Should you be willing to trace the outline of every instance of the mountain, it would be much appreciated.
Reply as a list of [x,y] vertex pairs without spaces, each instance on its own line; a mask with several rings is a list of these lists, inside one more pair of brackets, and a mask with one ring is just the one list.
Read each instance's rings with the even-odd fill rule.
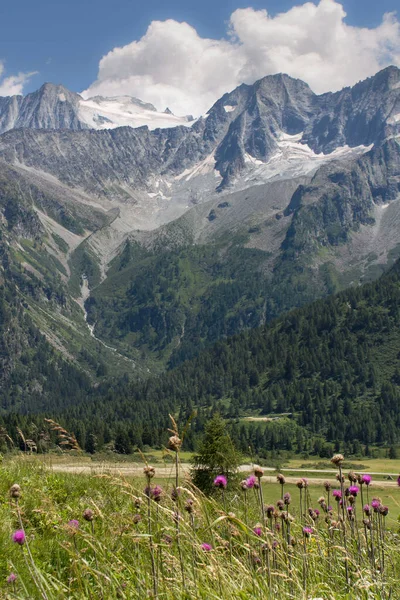
[[97,96],[92,98],[84,99],[78,94],[70,91],[63,86],[46,83],[37,91],[25,96],[0,97],[0,134],[12,129],[26,128],[37,129],[66,129],[75,131],[89,129],[111,129],[116,127],[125,126],[137,127],[145,125],[153,129],[159,127],[172,127],[182,124],[189,124],[192,117],[177,117],[170,113],[159,113],[153,105],[129,96],[108,98]]
[[[400,70],[391,66],[363,82],[336,93],[317,95],[303,82],[284,75],[270,75],[251,85],[242,85],[217,101],[204,118],[172,128],[126,127],[91,129],[94,109],[98,115],[148,114],[174,120],[169,112],[157,113],[152,106],[127,98],[85,100],[59,86],[46,85],[26,97],[0,99],[0,117],[10,125],[10,114],[16,115],[13,128],[0,135],[0,171],[8,185],[2,204],[3,227],[15,270],[35,282],[35,295],[25,292],[24,298],[38,327],[56,344],[72,356],[83,354],[90,373],[104,372],[96,357],[101,346],[102,364],[110,361],[121,372],[146,374],[179,364],[217,340],[270,321],[284,312],[351,285],[376,278],[400,256],[397,230],[400,184]],[[34,235],[23,223],[36,223]],[[104,128],[107,120],[95,125]]]

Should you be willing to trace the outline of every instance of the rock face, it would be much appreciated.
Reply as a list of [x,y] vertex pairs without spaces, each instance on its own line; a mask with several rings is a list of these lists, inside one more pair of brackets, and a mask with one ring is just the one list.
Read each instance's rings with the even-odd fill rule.
[[[141,351],[171,354],[177,362],[197,351],[201,345],[267,321],[280,313],[367,277],[377,277],[400,253],[398,226],[400,215],[400,69],[390,67],[351,88],[318,96],[303,82],[284,75],[270,75],[251,85],[242,85],[218,100],[205,116],[192,123],[130,97],[84,99],[60,86],[47,84],[33,94],[0,99],[0,219],[18,262],[21,251],[19,238],[25,238],[23,267],[31,279],[36,273],[41,283],[35,283],[37,297],[66,298],[62,309],[76,330],[75,297],[86,307],[89,321],[109,349],[116,348],[136,361]],[[138,123],[149,125],[116,127],[116,123]],[[134,287],[128,283],[129,277],[136,278]],[[51,317],[47,333],[52,336]],[[53,282],[54,264],[58,274]]]
[[[318,96],[303,82],[284,75],[267,76],[253,85],[242,85],[216,102],[205,119],[198,120],[191,126],[150,130],[146,127],[100,131],[88,131],[88,125],[79,118],[81,97],[60,86],[44,85],[39,91],[24,97],[0,98],[0,125],[3,130],[24,128],[24,131],[10,131],[0,138],[0,156],[9,162],[17,161],[32,167],[52,173],[70,185],[76,185],[101,193],[101,189],[107,188],[106,182],[124,183],[145,189],[149,176],[177,175],[213,154],[216,168],[220,175],[219,190],[229,187],[244,170],[249,160],[267,163],[280,150],[282,138],[296,136],[297,149],[309,149],[315,154],[329,155],[339,148],[376,145],[400,133],[400,71],[395,67],[390,67],[354,87]],[[154,107],[144,105],[149,112],[154,111]],[[99,103],[103,99],[91,99]]]

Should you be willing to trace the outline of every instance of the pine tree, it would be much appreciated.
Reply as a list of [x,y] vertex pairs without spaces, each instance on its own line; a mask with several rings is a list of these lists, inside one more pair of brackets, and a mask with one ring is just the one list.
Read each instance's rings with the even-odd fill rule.
[[192,476],[194,484],[200,489],[206,493],[211,493],[213,490],[213,480],[217,475],[222,474],[226,476],[229,480],[234,476],[240,463],[240,456],[227,430],[226,425],[220,414],[216,413],[206,426],[204,435],[200,443],[198,453],[192,458]]

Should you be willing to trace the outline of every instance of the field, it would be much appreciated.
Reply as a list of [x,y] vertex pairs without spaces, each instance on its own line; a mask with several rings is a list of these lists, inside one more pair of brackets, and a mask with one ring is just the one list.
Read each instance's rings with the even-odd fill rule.
[[[174,465],[155,465],[155,477],[147,479],[143,473],[143,464],[105,463],[70,457],[59,458],[48,456],[44,459],[17,455],[4,461],[0,474],[0,541],[3,551],[0,557],[0,598],[59,600],[75,599],[182,598],[260,599],[268,598],[368,600],[372,598],[394,599],[399,597],[400,567],[397,517],[400,512],[400,489],[394,481],[371,482],[368,499],[380,496],[379,508],[369,516],[363,515],[360,493],[342,517],[342,510],[333,499],[332,489],[339,486],[333,473],[326,477],[315,477],[301,492],[295,483],[285,483],[283,491],[274,472],[267,472],[262,479],[262,504],[259,490],[250,482],[245,492],[233,478],[210,499],[193,488],[185,475],[186,467],[180,468],[177,494]],[[328,495],[322,484],[326,478],[333,484],[330,493],[331,513],[317,500]],[[22,529],[26,538],[23,544],[12,541],[13,533]],[[15,482],[22,487],[17,497],[10,497],[9,490]],[[280,509],[276,504],[284,493],[288,502]],[[243,477],[248,477],[251,467],[244,467]],[[363,485],[364,504],[367,500],[367,489]]]

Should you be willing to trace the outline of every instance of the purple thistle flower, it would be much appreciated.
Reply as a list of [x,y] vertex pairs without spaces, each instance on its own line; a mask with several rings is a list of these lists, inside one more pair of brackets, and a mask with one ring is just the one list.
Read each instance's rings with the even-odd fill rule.
[[7,583],[11,584],[15,582],[17,578],[17,577],[14,573],[10,573],[10,574],[7,578]]
[[353,513],[353,508],[352,506],[348,506],[347,509],[347,511],[349,514]]
[[248,489],[250,489],[254,488],[257,481],[256,477],[254,475],[250,475],[246,480],[246,484]]
[[371,512],[371,506],[369,504],[365,504],[363,508],[364,513],[368,516],[370,516]]
[[350,494],[356,497],[359,492],[359,487],[357,486],[350,486],[349,490]]
[[214,486],[217,487],[221,489],[225,489],[227,486],[227,480],[225,476],[223,475],[218,475],[214,480]]
[[309,527],[303,527],[303,533],[305,536],[306,537],[310,537],[310,536],[313,532],[313,528]]
[[400,474],[399,477],[397,479],[397,485],[400,486]]
[[328,506],[328,510],[327,508],[328,512],[332,512],[333,511],[333,507],[332,506]]
[[289,505],[291,502],[291,497],[290,493],[286,492],[288,493],[285,493],[283,497],[284,503],[285,505]]
[[69,521],[68,524],[69,527],[74,530],[78,530],[79,528],[79,521],[75,519],[73,519]]
[[371,476],[368,474],[364,474],[362,477],[362,482],[369,486],[372,480]]
[[341,499],[342,495],[341,490],[335,489],[332,493],[333,497],[338,501]]
[[375,499],[373,499],[371,503],[372,508],[376,511],[378,510],[381,504],[379,500]]
[[262,528],[260,527],[255,527],[253,530],[254,534],[260,537],[262,536]]
[[320,512],[319,509],[315,509],[314,512],[318,518],[320,516]]
[[20,529],[15,531],[12,537],[12,540],[16,543],[22,546],[25,543],[26,537],[24,530]]
[[155,502],[159,502],[161,500],[161,496],[163,492],[161,486],[157,485],[151,490],[151,493],[152,497]]
[[212,546],[210,544],[206,543],[202,543],[201,547],[203,551],[208,552],[212,550]]
[[379,511],[382,516],[386,517],[389,511],[389,508],[387,506],[381,505],[381,506]]

